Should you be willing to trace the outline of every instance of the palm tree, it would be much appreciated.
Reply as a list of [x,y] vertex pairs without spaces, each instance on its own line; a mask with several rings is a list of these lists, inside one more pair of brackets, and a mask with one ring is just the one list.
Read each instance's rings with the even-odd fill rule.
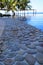
[[[1,9],[5,7],[7,10],[8,11],[12,10],[12,11],[14,15],[14,10],[18,10],[16,9],[20,10],[24,10],[25,11],[27,8],[31,9],[31,5],[29,5],[30,1],[31,0],[0,0],[0,4],[1,2],[0,7]],[[25,12],[24,12],[24,16],[25,16]]]
[[17,1],[13,0],[5,0],[6,7],[7,11],[10,11],[10,9],[13,13],[14,15],[14,10],[18,9],[16,7],[16,5]]
[[[31,5],[29,5],[30,1],[31,0],[16,0],[18,1],[17,5],[19,10],[24,10],[25,11],[27,9],[31,9]],[[24,11],[24,15],[25,17],[25,13]]]
[[5,7],[5,3],[4,5],[5,0],[0,0],[0,6],[1,10]]
[[16,5],[17,1],[15,0],[0,0],[0,6],[1,10],[4,8],[6,8],[7,12],[11,10],[13,13],[14,15],[14,10],[18,9],[16,7]]

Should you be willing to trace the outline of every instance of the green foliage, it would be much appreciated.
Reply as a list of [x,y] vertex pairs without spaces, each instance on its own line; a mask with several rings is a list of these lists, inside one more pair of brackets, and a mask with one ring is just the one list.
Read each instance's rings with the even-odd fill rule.
[[[28,8],[31,9],[31,5],[29,5],[30,1],[31,0],[0,0],[0,7],[1,9],[5,7],[7,10],[8,11],[12,10],[13,11],[18,9],[19,10],[24,10]],[[1,2],[2,2],[2,3],[1,4]]]
[[0,0],[0,7],[1,9],[5,7],[5,2],[4,4],[5,0]]
[[11,0],[6,0],[5,2],[7,10],[8,11],[12,10],[12,11],[16,10],[16,5],[17,1]]
[[31,9],[31,5],[27,5],[30,3],[30,0],[17,0],[18,4],[17,2],[18,9],[23,10],[25,10],[27,8]]

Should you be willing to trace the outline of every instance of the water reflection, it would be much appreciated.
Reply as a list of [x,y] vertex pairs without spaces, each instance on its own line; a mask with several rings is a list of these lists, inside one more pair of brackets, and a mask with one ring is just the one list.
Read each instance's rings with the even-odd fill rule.
[[31,16],[28,17],[28,20],[26,16],[23,17],[19,17],[20,22],[21,21],[25,21],[29,20],[30,21],[31,20]]
[[5,22],[2,20],[0,20],[0,38],[3,33],[5,26]]

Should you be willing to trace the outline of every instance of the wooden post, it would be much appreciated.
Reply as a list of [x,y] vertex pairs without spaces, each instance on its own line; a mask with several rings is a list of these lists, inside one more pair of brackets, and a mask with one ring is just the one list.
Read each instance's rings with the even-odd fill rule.
[[34,8],[33,10],[33,17],[34,15]]
[[36,15],[36,11],[37,10],[33,9],[33,16]]

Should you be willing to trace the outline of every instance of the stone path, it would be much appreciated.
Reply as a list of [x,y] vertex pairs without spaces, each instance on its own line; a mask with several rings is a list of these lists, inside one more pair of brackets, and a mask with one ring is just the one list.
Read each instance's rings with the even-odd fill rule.
[[[2,46],[2,53],[0,54],[0,65],[43,65],[43,32],[41,32],[41,31],[30,25],[29,25],[25,22],[24,21],[21,21],[15,18],[15,19],[11,19],[11,18],[2,18],[2,20],[4,20],[5,21],[5,27],[4,27],[5,28],[2,35],[2,37],[0,37],[0,45],[1,45],[0,47]],[[2,45],[1,44],[2,44]]]

